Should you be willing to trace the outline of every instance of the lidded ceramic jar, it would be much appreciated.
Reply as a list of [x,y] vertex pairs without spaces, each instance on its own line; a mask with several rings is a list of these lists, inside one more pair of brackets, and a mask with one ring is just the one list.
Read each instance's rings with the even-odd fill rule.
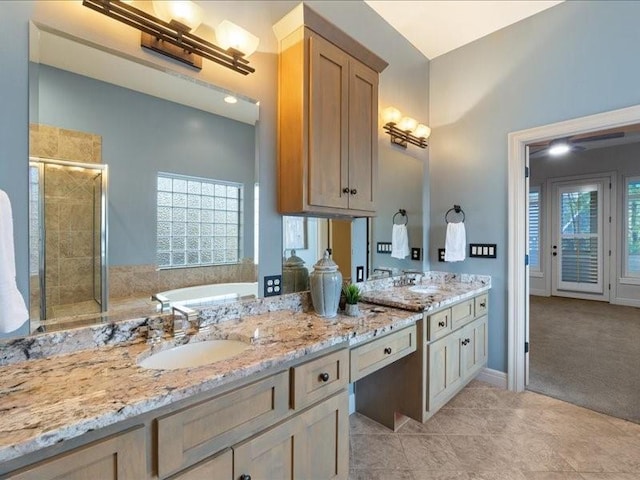
[[328,250],[324,252],[323,258],[318,261],[314,266],[314,271],[309,275],[312,300],[315,312],[319,315],[326,318],[332,318],[336,316],[338,308],[342,286],[342,276],[338,269],[338,265],[330,258]]
[[291,256],[284,262],[282,271],[283,285],[283,294],[305,291],[309,289],[309,274],[308,270],[304,265],[303,259],[297,256],[295,250],[291,250]]

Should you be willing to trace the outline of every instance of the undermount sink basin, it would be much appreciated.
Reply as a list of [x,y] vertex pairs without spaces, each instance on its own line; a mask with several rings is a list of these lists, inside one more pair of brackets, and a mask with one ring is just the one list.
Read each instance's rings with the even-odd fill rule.
[[429,295],[431,294],[435,294],[440,292],[440,288],[435,286],[414,286],[409,289],[410,291],[421,294]]
[[195,342],[161,351],[146,358],[139,362],[139,366],[148,369],[158,369],[169,370],[202,366],[230,358],[237,355],[250,347],[247,343],[233,340],[211,340],[209,341]]

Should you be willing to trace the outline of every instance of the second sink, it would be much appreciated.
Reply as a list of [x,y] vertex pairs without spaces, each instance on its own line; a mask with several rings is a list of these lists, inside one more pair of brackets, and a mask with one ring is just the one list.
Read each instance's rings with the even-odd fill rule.
[[205,365],[230,358],[237,355],[251,347],[246,343],[233,340],[211,340],[199,342],[191,343],[164,350],[150,356],[137,363],[143,368],[169,370],[185,368],[191,368]]

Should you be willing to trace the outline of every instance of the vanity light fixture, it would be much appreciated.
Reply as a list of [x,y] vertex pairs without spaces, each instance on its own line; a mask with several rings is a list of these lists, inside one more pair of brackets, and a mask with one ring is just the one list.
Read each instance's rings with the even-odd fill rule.
[[400,111],[393,107],[388,107],[383,110],[382,115],[384,123],[383,129],[390,135],[390,140],[392,144],[399,146],[403,148],[407,148],[408,142],[421,148],[427,148],[426,140],[430,135],[431,131],[429,127],[423,124],[419,124],[416,120],[410,117],[403,117]]
[[[202,20],[202,8],[188,0],[152,1],[155,16],[134,7],[128,2],[117,0],[83,0],[83,5],[141,31],[142,35],[142,46],[171,57],[198,69],[202,69],[202,57],[245,75],[256,72],[245,58],[256,50],[259,39],[237,26],[235,35],[239,36],[241,31],[252,37],[249,42],[234,41],[227,47],[219,46],[190,33],[199,26]],[[253,47],[250,52],[248,47]]]

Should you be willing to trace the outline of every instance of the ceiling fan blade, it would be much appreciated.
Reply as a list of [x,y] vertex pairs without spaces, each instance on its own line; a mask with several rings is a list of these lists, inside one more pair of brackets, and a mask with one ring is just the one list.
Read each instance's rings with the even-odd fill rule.
[[582,143],[586,142],[599,141],[611,139],[620,138],[625,136],[625,132],[613,132],[611,133],[603,134],[587,136],[588,137],[576,138],[572,139],[572,143]]

